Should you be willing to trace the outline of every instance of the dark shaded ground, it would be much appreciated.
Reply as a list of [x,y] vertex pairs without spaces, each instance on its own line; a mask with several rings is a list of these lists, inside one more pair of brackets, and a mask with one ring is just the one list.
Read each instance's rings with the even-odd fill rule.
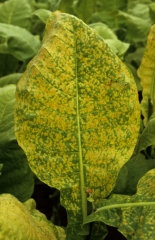
[[[66,211],[60,204],[59,196],[59,192],[55,190],[44,184],[37,184],[39,185],[35,185],[34,194],[33,192],[32,198],[34,198],[37,204],[37,209],[41,212],[45,214],[47,218],[53,222],[55,224],[61,226],[66,226],[67,224],[67,216]],[[122,234],[118,232],[116,228],[108,226],[108,232],[109,232],[105,240],[126,240],[126,239]]]

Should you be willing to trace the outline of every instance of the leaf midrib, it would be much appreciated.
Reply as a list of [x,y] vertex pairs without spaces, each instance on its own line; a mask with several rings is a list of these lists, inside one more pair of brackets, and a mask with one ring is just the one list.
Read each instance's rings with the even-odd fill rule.
[[83,222],[84,222],[87,216],[86,195],[85,191],[83,190],[85,189],[84,182],[84,178],[83,161],[82,154],[81,137],[80,119],[79,106],[79,98],[78,87],[78,83],[77,60],[77,51],[76,44],[77,46],[76,39],[75,35],[74,34],[75,46],[75,68],[76,86],[76,110],[77,122],[78,132],[78,136],[79,154],[79,159],[80,177],[80,184],[81,198],[82,204],[81,209],[82,207]]

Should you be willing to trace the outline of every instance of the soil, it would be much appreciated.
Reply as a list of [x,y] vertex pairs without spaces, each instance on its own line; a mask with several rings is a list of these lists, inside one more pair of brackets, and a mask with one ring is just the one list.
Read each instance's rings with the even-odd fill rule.
[[[35,184],[34,194],[33,192],[32,198],[34,198],[37,204],[37,209],[41,212],[45,214],[48,220],[50,220],[55,224],[59,226],[63,226],[66,227],[67,223],[67,216],[66,211],[60,204],[60,196],[59,191],[46,185],[44,184],[37,184],[36,186]],[[107,225],[108,230],[108,234],[105,239],[106,240],[115,240],[117,239],[122,240],[126,240],[126,239],[122,234],[118,232],[116,228],[108,226]]]

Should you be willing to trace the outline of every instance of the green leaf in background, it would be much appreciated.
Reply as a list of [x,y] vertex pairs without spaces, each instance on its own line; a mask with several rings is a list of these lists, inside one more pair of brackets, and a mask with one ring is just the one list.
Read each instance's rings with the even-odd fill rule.
[[89,23],[93,13],[95,9],[96,1],[97,0],[74,0],[73,3],[73,8],[78,18],[82,19],[84,22],[88,24]]
[[3,43],[0,44],[0,52],[3,53],[7,53],[11,54],[18,59],[22,61],[24,61],[32,57],[37,53],[40,46],[40,42],[39,39],[34,36],[29,32],[25,29],[21,28],[17,26],[1,23],[0,24],[0,35],[3,40]]
[[146,149],[149,146],[155,145],[155,118],[151,119],[150,119],[147,125],[140,136],[140,137],[138,145],[138,150],[139,152]]
[[135,51],[135,48],[133,52],[129,52],[129,53],[125,55],[124,61],[127,66],[131,71],[134,77],[137,87],[138,91],[142,91],[142,87],[140,83],[140,78],[139,78],[137,73],[137,69],[139,66],[141,62],[142,57],[144,53],[144,49],[146,48],[143,47],[138,47]]
[[92,17],[91,21],[93,22],[97,22],[100,21],[106,23],[110,28],[114,29],[118,28],[119,23],[117,18],[115,16],[115,12],[118,10],[122,10],[122,11],[126,10],[127,6],[127,0],[107,0],[97,0],[96,5],[96,10]]
[[129,52],[125,58],[125,62],[128,63],[129,63],[136,67],[137,68],[138,68],[141,62],[142,57],[144,53],[145,48],[143,47],[139,47],[133,52]]
[[145,42],[147,38],[148,33],[151,26],[151,23],[149,19],[148,21],[142,18],[131,15],[122,11],[117,11],[116,16],[117,17],[125,23],[127,27],[127,34],[126,38],[131,42]]
[[40,9],[44,9],[53,11],[56,10],[59,5],[61,0],[29,0],[29,2],[31,6],[33,9],[34,10]]
[[127,62],[126,61],[125,59],[124,61],[126,65],[131,71],[134,77],[137,87],[138,92],[143,90],[142,89],[142,88],[140,84],[140,80],[137,74],[137,69],[131,64]]
[[34,15],[38,17],[43,23],[46,23],[47,19],[50,17],[51,13],[51,11],[44,9],[39,9],[35,11],[34,11],[32,15],[33,16]]
[[1,228],[0,235],[0,239],[10,240],[19,239],[26,240],[30,239],[37,240],[65,240],[65,233],[63,229],[59,227],[55,226],[51,222],[47,220],[46,216],[37,210],[36,209],[36,204],[34,200],[33,199],[29,199],[25,202],[23,204],[20,202],[13,196],[9,194],[1,194],[0,197],[0,230]]
[[149,16],[149,4],[155,0],[128,0],[127,6],[127,10],[128,14],[130,14],[137,17],[147,21],[150,21],[151,23]]
[[149,6],[149,11],[150,17],[153,23],[155,23],[155,3],[151,3]]
[[9,84],[17,84],[17,83],[21,77],[22,75],[22,73],[12,73],[14,74],[10,74],[5,76],[1,78],[0,79],[0,87],[3,87]]
[[18,60],[13,56],[9,54],[1,54],[0,52],[0,77],[4,76],[8,74],[10,74],[16,72],[16,71],[18,68]]
[[135,194],[137,190],[137,186],[138,182],[142,176],[146,174],[146,172],[147,172],[152,169],[155,168],[155,161],[152,159],[145,159],[145,157],[143,154],[139,153],[140,154],[133,155],[130,160],[126,163],[124,165],[120,171],[117,178],[115,188],[114,186],[113,193],[115,193],[131,195]]
[[59,7],[59,10],[65,13],[73,14],[74,16],[75,13],[73,9],[73,1],[75,0],[61,0]]
[[155,227],[154,229],[155,221],[155,193],[154,189],[155,183],[155,169],[152,169],[143,176],[140,180],[137,187],[137,192],[135,195],[131,196],[115,194],[111,195],[111,196],[108,200],[104,200],[100,202],[100,203],[97,207],[97,211],[87,217],[85,224],[94,221],[101,221],[110,226],[117,227],[120,232],[125,236],[127,240],[149,239],[153,240],[155,235]]
[[16,85],[9,85],[2,88],[0,88],[0,163],[3,164],[2,173],[0,177],[0,193],[10,193],[17,197],[20,201],[24,201],[31,197],[34,189],[34,178],[33,174],[28,165],[26,157],[22,149],[18,145],[14,133],[14,113],[15,93]]
[[131,44],[125,43],[117,39],[113,40],[114,39],[106,39],[105,41],[113,52],[121,59],[123,59],[123,56],[128,49],[130,45]]
[[61,204],[66,208],[68,215],[67,239],[73,239],[76,235],[77,239],[85,239],[77,235],[81,231],[81,225],[87,215],[87,199],[86,190],[91,189],[95,205],[101,198],[105,198],[113,190],[118,173],[125,162],[129,159],[133,152],[137,139],[140,121],[139,116],[139,106],[136,85],[132,76],[125,65],[120,60],[110,49],[103,39],[82,21],[73,16],[63,13],[55,12],[51,17],[47,23],[43,44],[37,56],[30,62],[26,71],[18,83],[16,95],[15,118],[15,128],[16,134],[19,144],[25,152],[29,161],[30,166],[39,179],[47,184],[60,190],[61,194]]
[[118,39],[114,32],[108,27],[108,25],[101,22],[97,22],[95,23],[89,24],[90,27],[96,30],[97,33],[104,39]]
[[105,41],[113,52],[120,58],[122,58],[125,53],[129,47],[130,45],[130,44],[122,42],[123,41],[118,40],[117,36],[115,34],[106,24],[99,22],[97,23],[89,24],[89,26],[96,30],[96,31]]
[[147,126],[148,122],[148,120],[150,117],[155,111],[155,40],[154,42],[155,34],[155,23],[151,28],[147,39],[147,43],[142,60],[141,61],[140,67],[138,69],[138,76],[140,77],[141,83],[142,89],[143,87],[142,96],[141,107],[142,113],[144,117],[144,125]]
[[32,11],[28,0],[9,0],[0,5],[0,23],[4,23],[14,25],[28,29],[29,29],[30,25],[30,16]]

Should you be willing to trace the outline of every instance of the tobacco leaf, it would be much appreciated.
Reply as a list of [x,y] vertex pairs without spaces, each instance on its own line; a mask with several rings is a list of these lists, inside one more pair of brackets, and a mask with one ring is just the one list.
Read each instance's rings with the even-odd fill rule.
[[36,204],[34,200],[35,199],[28,199],[26,202],[22,203],[16,199],[13,195],[9,194],[1,194],[0,197],[0,230],[1,228],[0,235],[0,239],[4,239],[8,240],[19,239],[25,240],[29,239],[38,240],[44,239],[45,240],[64,240],[65,238],[65,233],[63,229],[52,224],[52,222],[48,221],[45,215],[37,210],[36,209]]
[[[131,156],[137,140],[139,125],[139,106],[136,85],[132,76],[125,65],[120,60],[110,49],[103,39],[92,29],[75,17],[64,13],[56,12],[51,15],[47,23],[45,34],[41,48],[37,55],[29,64],[27,69],[18,83],[16,94],[15,119],[15,130],[19,145],[23,148],[27,156],[31,168],[35,173],[39,179],[47,184],[60,190],[61,194],[61,204],[66,208],[68,216],[67,239],[85,239],[77,233],[81,231],[81,224],[86,219],[87,213],[87,200],[86,191],[92,191],[91,197],[95,204],[101,199],[106,197],[113,189],[119,171],[123,165]],[[88,234],[88,229],[84,232],[80,234]]]
[[28,0],[21,0],[23,1],[17,0],[8,0],[10,1],[6,1],[0,5],[0,23],[4,23],[18,26],[24,28],[29,29],[30,27],[30,19],[32,11],[31,7]]
[[150,32],[147,39],[147,43],[142,60],[140,66],[138,70],[138,77],[139,75],[141,81],[141,85],[143,89],[142,92],[142,96],[141,107],[142,113],[144,117],[144,123],[145,127],[148,123],[148,120],[152,113],[155,112],[155,46],[154,42],[155,32],[155,25],[153,25],[150,30]]
[[[1,170],[0,179],[0,194],[5,193],[9,193],[13,195],[23,202],[30,198],[34,190],[34,175],[31,170],[28,164],[27,159],[23,150],[19,146],[16,139],[14,131],[14,111],[15,95],[16,85],[9,83],[9,75],[5,79],[9,85],[3,86],[5,87],[0,88],[0,166],[3,166]],[[4,84],[4,81],[0,82],[0,86]],[[10,81],[12,80],[10,77]]]
[[98,204],[96,212],[87,217],[85,224],[95,221],[100,221],[110,226],[116,227],[126,238],[128,240],[150,239],[154,239],[155,234],[155,230],[154,226],[155,222],[155,195],[154,191],[155,177],[155,169],[152,169],[145,174],[139,181],[137,187],[137,191],[135,195],[130,196],[126,195],[114,194],[110,196],[110,198],[102,201]]

